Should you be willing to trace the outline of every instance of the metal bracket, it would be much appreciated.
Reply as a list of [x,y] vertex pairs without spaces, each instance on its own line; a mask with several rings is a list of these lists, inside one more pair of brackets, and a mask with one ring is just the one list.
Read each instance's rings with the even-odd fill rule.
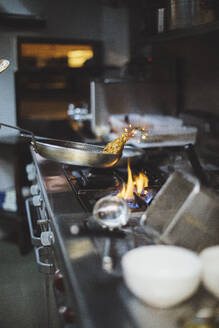
[[31,241],[33,246],[40,246],[41,244],[41,238],[34,235],[34,231],[32,223],[30,208],[30,203],[32,200],[32,196],[31,198],[27,198],[25,201],[26,211],[28,222],[30,233]]
[[[42,261],[41,258],[43,254],[42,253],[47,251],[48,253],[48,249],[46,247],[42,246],[40,247],[36,247],[34,248],[35,252],[36,260],[39,270],[41,273],[52,274],[55,272],[55,268],[54,264],[48,263]],[[48,261],[48,259],[44,259],[46,260],[44,261]],[[47,254],[43,255],[46,257]]]

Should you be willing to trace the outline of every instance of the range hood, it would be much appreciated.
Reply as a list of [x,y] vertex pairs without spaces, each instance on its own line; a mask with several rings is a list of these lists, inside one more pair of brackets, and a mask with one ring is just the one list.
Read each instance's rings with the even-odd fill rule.
[[46,22],[44,18],[43,18],[38,14],[35,13],[33,9],[28,8],[28,5],[25,5],[25,1],[15,0],[11,0],[10,2],[7,0],[1,0],[0,9],[0,26],[14,27],[18,28],[19,27],[25,28],[26,27],[44,27]]

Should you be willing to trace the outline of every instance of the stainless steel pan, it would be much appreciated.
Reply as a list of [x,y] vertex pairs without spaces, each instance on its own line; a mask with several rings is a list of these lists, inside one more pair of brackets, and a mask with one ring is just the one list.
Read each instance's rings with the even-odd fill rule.
[[109,154],[103,153],[103,146],[89,144],[55,139],[34,136],[32,132],[18,127],[9,125],[4,123],[0,123],[0,127],[3,126],[15,129],[23,133],[27,133],[30,139],[34,149],[40,155],[50,160],[72,165],[84,166],[101,168],[105,168],[114,166],[120,159],[121,155],[113,154]]

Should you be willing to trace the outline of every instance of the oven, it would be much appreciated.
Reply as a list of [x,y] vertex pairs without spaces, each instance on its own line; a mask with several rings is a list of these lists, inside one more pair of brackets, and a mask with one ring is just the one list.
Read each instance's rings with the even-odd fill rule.
[[[31,146],[30,150],[32,161],[27,167],[27,175],[30,182],[31,197],[26,200],[26,206],[31,238],[35,251],[37,265],[48,281],[48,304],[54,294],[61,327],[98,328],[106,327],[131,328],[155,327],[176,328],[189,318],[196,315],[199,310],[206,308],[206,304],[215,304],[213,297],[201,287],[193,298],[176,307],[166,311],[152,308],[138,300],[128,289],[124,281],[121,266],[121,259],[126,252],[139,246],[163,244],[178,245],[198,252],[208,246],[218,244],[218,218],[219,165],[210,163],[208,158],[199,158],[192,144],[176,147],[160,147],[144,151],[144,157],[127,169],[127,164],[112,168],[100,169],[67,165],[45,159],[37,154]],[[110,227],[106,220],[118,219],[119,215],[106,210],[104,216],[99,220],[94,210],[99,203],[106,198],[111,201],[128,181],[128,171],[134,179],[141,171],[148,179],[142,194],[133,191],[133,198],[126,203],[126,219],[124,223]]]
[[[54,136],[67,139],[77,137],[70,126],[67,113],[69,106],[81,107],[88,107],[89,103],[89,81],[92,75],[94,77],[101,74],[103,64],[102,45],[101,41],[58,38],[22,37],[17,38],[18,69],[15,73],[15,80],[17,124],[21,127],[31,130],[37,135],[52,137]],[[65,130],[65,134],[61,130]]]
[[[29,227],[31,242],[33,246],[37,265],[40,273],[44,275],[45,293],[45,300],[47,316],[47,327],[66,327],[73,322],[74,317],[73,313],[70,309],[69,302],[63,292],[64,288],[62,274],[60,270],[60,266],[56,252],[57,252],[55,238],[53,214],[45,188],[45,182],[39,168],[41,166],[33,162],[26,166],[27,179],[30,181],[30,194],[32,195],[25,200],[27,218]],[[47,185],[52,194],[59,184],[59,181],[63,181],[61,175],[53,186],[53,175],[48,174],[46,178]],[[54,318],[54,305],[57,310]],[[60,201],[57,199],[59,204]]]

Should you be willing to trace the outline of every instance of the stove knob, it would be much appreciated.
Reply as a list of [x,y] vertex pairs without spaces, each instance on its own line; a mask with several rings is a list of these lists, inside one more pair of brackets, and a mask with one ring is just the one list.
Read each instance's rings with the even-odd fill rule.
[[37,196],[33,196],[32,201],[34,206],[36,207],[40,207],[42,204],[42,199],[40,195],[35,195]]
[[65,306],[60,306],[58,312],[59,310],[59,312],[63,317],[66,323],[75,323],[76,321],[76,317],[75,315],[69,307]]
[[62,273],[58,270],[59,271],[56,271],[54,278],[53,284],[55,289],[56,289],[61,292],[64,293],[65,289],[64,285],[64,281]]
[[41,243],[44,246],[52,246],[50,245],[54,244],[54,235],[52,231],[45,231],[41,232],[41,237],[40,235]]
[[27,178],[29,181],[33,181],[36,177],[36,169],[33,163],[32,163],[30,164],[29,164],[26,166]]
[[34,195],[32,196],[37,195],[38,195],[40,191],[40,189],[38,185],[39,184],[35,184],[31,186],[30,189],[31,195]]
[[28,164],[27,164],[25,168],[28,175],[28,173],[30,173],[34,168],[35,170],[34,164],[32,163]]
[[32,172],[28,174],[27,177],[28,181],[34,181],[36,177],[36,172]]

